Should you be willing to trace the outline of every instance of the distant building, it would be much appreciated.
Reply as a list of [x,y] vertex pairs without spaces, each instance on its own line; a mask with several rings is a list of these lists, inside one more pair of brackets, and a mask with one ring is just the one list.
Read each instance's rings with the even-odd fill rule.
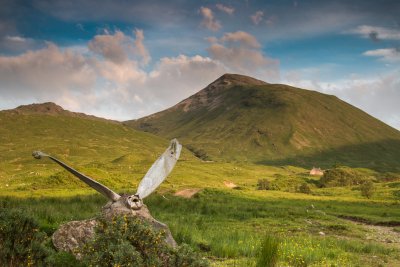
[[322,176],[324,174],[323,170],[322,170],[319,168],[317,168],[313,167],[310,172],[310,175]]

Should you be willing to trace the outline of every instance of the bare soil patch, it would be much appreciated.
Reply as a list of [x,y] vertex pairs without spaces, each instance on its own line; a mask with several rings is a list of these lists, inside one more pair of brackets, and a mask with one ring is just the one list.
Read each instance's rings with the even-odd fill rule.
[[174,194],[175,196],[179,196],[185,198],[191,198],[202,189],[185,189],[180,191],[179,191]]
[[236,188],[237,186],[237,185],[230,181],[224,181],[224,185],[229,188]]

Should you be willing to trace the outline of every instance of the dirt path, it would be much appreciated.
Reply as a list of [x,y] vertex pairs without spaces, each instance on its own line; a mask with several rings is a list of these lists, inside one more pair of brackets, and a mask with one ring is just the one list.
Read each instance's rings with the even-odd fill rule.
[[370,240],[386,244],[390,244],[397,248],[398,249],[400,249],[400,232],[395,231],[393,226],[385,226],[368,224],[368,223],[348,218],[341,218],[347,221],[363,227],[368,232],[365,236],[366,240]]
[[372,240],[384,243],[392,244],[399,249],[400,249],[400,233],[393,230],[393,227],[383,226],[367,225],[363,224],[364,228],[369,230],[369,232],[366,236],[367,241],[368,240]]

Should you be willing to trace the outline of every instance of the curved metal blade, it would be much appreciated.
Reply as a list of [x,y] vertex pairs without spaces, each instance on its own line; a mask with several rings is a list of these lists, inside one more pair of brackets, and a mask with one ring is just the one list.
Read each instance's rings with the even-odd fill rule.
[[172,139],[170,145],[166,151],[155,161],[142,180],[139,185],[136,195],[143,199],[149,195],[162,183],[172,170],[180,156],[181,150],[182,150],[182,146],[176,139]]
[[77,177],[82,181],[97,191],[105,196],[109,199],[115,202],[116,201],[121,197],[117,194],[107,187],[101,184],[89,177],[79,172],[57,159],[40,151],[34,151],[32,154],[33,157],[37,159],[41,159],[43,157],[47,157],[49,158]]

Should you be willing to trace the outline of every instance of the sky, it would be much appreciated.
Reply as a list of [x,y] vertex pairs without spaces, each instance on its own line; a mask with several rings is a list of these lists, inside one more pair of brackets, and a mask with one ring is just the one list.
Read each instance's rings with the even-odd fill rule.
[[365,111],[395,128],[400,129],[400,0],[382,0],[378,1],[358,0],[323,1],[281,0],[256,1],[250,0],[202,1],[164,0],[144,1],[112,0],[0,0],[0,110],[14,108],[19,105],[46,102],[54,102],[70,110],[118,120],[136,119],[170,107],[200,90],[225,73],[237,73],[251,76],[272,83],[283,83],[336,96]]

